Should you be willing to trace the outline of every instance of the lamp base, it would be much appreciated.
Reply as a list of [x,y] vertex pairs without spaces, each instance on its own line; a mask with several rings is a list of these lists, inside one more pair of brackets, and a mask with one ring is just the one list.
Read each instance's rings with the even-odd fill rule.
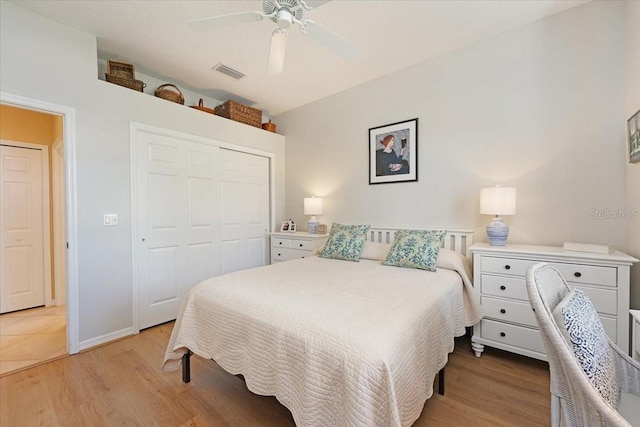
[[486,228],[487,235],[490,245],[495,246],[505,246],[506,244],[509,231],[509,227],[503,223],[502,218],[496,217]]
[[319,222],[314,215],[308,220],[307,225],[308,233],[313,234],[317,234],[317,230],[319,223]]

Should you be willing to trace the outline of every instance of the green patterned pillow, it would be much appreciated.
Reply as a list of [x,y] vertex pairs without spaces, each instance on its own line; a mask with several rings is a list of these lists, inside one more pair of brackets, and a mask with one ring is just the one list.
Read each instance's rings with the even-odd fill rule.
[[320,256],[326,258],[354,261],[359,263],[359,258],[362,251],[363,245],[366,239],[366,234],[370,226],[368,225],[343,225],[334,223],[331,229],[329,239],[321,251]]
[[447,231],[402,230],[398,230],[395,235],[393,244],[383,264],[393,266],[422,269],[430,271],[436,271],[436,264],[440,247],[442,247],[444,237]]

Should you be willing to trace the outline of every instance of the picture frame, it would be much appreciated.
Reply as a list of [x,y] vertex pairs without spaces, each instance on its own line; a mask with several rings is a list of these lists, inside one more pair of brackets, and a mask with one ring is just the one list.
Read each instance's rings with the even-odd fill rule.
[[418,164],[417,160],[418,140],[418,118],[407,120],[375,127],[369,129],[369,185],[378,184],[418,181]]
[[640,109],[635,114],[628,119],[627,124],[628,145],[629,159],[629,163],[636,163],[640,162]]
[[286,221],[282,221],[280,231],[283,232],[289,232],[292,222],[289,220],[284,220]]

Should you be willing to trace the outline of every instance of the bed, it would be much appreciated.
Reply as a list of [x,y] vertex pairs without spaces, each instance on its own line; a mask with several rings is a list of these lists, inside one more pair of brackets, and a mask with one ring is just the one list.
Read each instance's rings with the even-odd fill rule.
[[419,417],[425,402],[432,395],[435,377],[446,364],[448,355],[454,349],[454,339],[481,319],[480,305],[473,292],[469,275],[471,231],[447,230],[435,272],[383,265],[377,252],[393,241],[395,229],[369,229],[366,246],[378,245],[357,263],[315,256],[232,273],[206,280],[192,289],[181,308],[166,351],[163,369],[169,371],[183,367],[183,380],[189,381],[189,357],[191,353],[214,361],[232,375],[243,374],[248,390],[261,395],[273,395],[290,410],[297,426],[409,426]]

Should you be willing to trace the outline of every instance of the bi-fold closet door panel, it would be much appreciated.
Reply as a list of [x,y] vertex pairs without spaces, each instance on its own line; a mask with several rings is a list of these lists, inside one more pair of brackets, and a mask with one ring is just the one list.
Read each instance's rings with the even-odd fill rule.
[[268,241],[267,237],[269,220],[269,159],[265,157],[231,150],[221,149],[221,182],[220,189],[222,216],[221,242],[222,246],[222,274],[243,269],[265,265],[267,261]]
[[[261,197],[247,189],[250,185],[233,180],[236,191],[225,199],[224,192],[230,193],[222,171],[229,170],[227,150],[214,145],[189,141],[175,136],[139,131],[136,134],[136,198],[134,202],[136,214],[135,234],[137,238],[136,285],[138,292],[138,313],[140,329],[175,319],[184,296],[197,283],[222,273],[256,265],[256,259],[266,261],[266,253],[249,255],[247,247],[260,236],[246,231],[252,229],[247,220],[255,216],[246,214],[247,206],[254,206],[253,196]],[[269,162],[267,158],[244,153],[231,153],[230,158],[257,157],[266,161],[266,170],[261,179],[266,182],[266,207],[260,202],[266,213],[261,229],[264,242],[269,218]],[[225,232],[225,212],[234,212],[226,218],[234,232]],[[233,245],[233,250],[225,246],[223,236]]]

